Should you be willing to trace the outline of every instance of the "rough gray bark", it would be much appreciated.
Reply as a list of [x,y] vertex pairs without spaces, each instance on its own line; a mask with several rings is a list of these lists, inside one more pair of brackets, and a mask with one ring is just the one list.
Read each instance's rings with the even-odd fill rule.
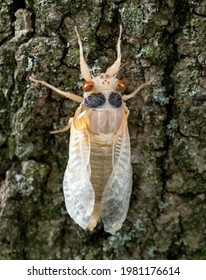
[[[0,194],[0,259],[205,259],[206,255],[205,223],[206,219],[206,166],[205,123],[206,80],[205,76],[206,54],[205,50],[206,32],[206,1],[178,0],[77,0],[48,0],[2,0],[0,11],[0,176],[1,183]],[[36,86],[27,79],[32,74],[64,90],[70,90],[81,95],[81,84],[78,47],[74,29],[75,24],[82,35],[86,59],[93,70],[100,68],[104,71],[116,58],[116,43],[120,22],[123,27],[122,54],[124,66],[119,76],[128,84],[128,92],[132,92],[143,81],[155,76],[153,86],[128,103],[131,112],[129,121],[132,149],[132,161],[134,172],[134,185],[128,217],[121,231],[114,236],[104,233],[101,223],[94,232],[84,231],[74,224],[65,211],[62,189],[62,178],[68,158],[68,133],[50,136],[49,131],[64,126],[77,107],[74,102],[66,100],[42,86]]]

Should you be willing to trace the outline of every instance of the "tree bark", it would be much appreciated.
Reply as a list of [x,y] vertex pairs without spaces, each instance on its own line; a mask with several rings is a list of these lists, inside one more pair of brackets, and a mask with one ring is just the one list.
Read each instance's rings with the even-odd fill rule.
[[[0,181],[0,259],[205,259],[206,255],[205,223],[206,219],[206,147],[205,143],[206,59],[205,45],[206,37],[206,1],[180,0],[84,0],[73,1],[69,0],[51,1],[37,0],[3,0],[0,9]],[[29,78],[32,74],[39,79],[44,80],[63,90],[67,90],[82,95],[81,86],[83,81],[80,76],[78,44],[74,30],[76,24],[83,41],[85,57],[93,72],[103,71],[116,60],[116,44],[119,32],[119,24],[123,25],[122,52],[123,66],[118,76],[126,82],[128,94],[136,89],[140,84],[154,76],[155,80],[151,87],[145,89],[137,96],[126,103],[130,109],[129,128],[131,138],[133,174],[134,184],[128,216],[121,230],[115,236],[105,233],[100,222],[94,232],[85,231],[73,222],[66,212],[64,202],[62,187],[63,174],[68,160],[69,133],[52,135],[48,132],[63,127],[74,113],[78,105],[74,102],[65,99],[44,87],[30,82]]]

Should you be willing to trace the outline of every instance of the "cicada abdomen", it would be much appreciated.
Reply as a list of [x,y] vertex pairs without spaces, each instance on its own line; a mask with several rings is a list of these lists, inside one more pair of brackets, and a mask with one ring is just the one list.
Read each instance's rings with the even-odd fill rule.
[[105,231],[113,234],[120,229],[127,215],[132,187],[132,173],[130,143],[127,122],[129,111],[126,106],[125,101],[134,96],[143,88],[150,84],[152,80],[140,86],[131,94],[122,96],[122,92],[126,89],[126,85],[122,80],[118,80],[116,76],[119,71],[121,64],[121,52],[120,48],[122,27],[120,25],[120,33],[117,45],[117,58],[113,65],[108,68],[105,73],[92,77],[88,66],[84,59],[82,44],[79,34],[75,27],[77,35],[80,49],[80,65],[82,77],[86,80],[82,88],[84,92],[83,98],[69,92],[64,92],[43,81],[36,80],[32,77],[29,78],[36,83],[40,83],[52,89],[58,93],[72,100],[79,102],[80,106],[75,113],[74,117],[70,119],[68,125],[62,129],[52,133],[63,132],[71,127],[69,153],[69,161],[64,176],[63,187],[67,211],[77,224],[83,228],[93,230],[101,218],[103,222]]

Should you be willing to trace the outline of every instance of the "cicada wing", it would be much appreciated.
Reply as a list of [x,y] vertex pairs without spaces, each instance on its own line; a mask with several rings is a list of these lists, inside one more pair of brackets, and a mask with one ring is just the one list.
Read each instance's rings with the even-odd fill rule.
[[94,191],[90,181],[91,170],[89,161],[90,159],[90,139],[88,133],[86,129],[78,130],[72,124],[71,130],[69,152],[69,161],[64,175],[63,186],[66,208],[69,214],[75,222],[85,229],[88,227],[89,220],[93,210],[94,206]]
[[127,124],[126,120],[124,124],[119,131],[115,141],[113,144],[113,163],[114,167],[107,184],[103,193],[102,200],[102,212],[101,216],[104,224],[104,230],[114,235],[116,231],[120,229],[126,217],[128,210],[132,187],[132,176],[131,155],[130,142]]

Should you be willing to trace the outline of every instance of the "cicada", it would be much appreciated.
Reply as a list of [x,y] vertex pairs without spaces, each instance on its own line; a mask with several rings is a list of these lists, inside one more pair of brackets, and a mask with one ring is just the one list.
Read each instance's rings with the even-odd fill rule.
[[96,226],[101,217],[103,222],[105,231],[113,234],[120,229],[127,215],[132,188],[132,172],[130,140],[127,121],[129,114],[125,101],[133,97],[142,89],[149,85],[153,79],[139,86],[133,93],[126,95],[122,94],[126,88],[126,84],[121,80],[116,77],[120,69],[121,63],[121,42],[122,26],[120,26],[120,32],[117,44],[117,59],[106,71],[97,76],[92,76],[89,68],[84,58],[81,38],[75,26],[80,52],[80,64],[81,74],[85,82],[82,87],[84,93],[82,97],[72,93],[60,90],[44,81],[38,80],[31,76],[30,80],[48,87],[63,96],[80,104],[73,117],[69,119],[67,126],[60,130],[51,132],[54,133],[63,132],[71,128],[70,134],[69,155],[69,159],[64,176],[63,186],[66,208],[69,214],[76,223],[84,229],[89,229],[92,231]]

